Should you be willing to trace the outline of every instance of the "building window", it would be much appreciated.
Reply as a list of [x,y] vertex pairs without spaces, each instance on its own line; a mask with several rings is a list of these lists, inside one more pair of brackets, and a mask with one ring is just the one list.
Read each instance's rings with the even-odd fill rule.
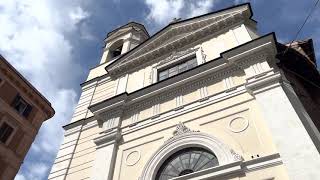
[[202,148],[195,147],[193,148],[187,148],[179,151],[170,156],[162,165],[157,173],[156,178],[156,180],[167,180],[172,178],[181,176],[202,170],[216,166],[220,165],[219,164],[217,157],[212,153]]
[[8,140],[12,134],[14,130],[12,127],[5,122],[3,122],[0,128],[0,141],[5,144],[6,144]]
[[175,65],[165,69],[161,70],[159,70],[158,75],[158,80],[160,81],[168,78],[183,72],[193,68],[197,66],[197,61],[196,56],[191,56],[193,57],[189,58],[181,63]]
[[12,106],[18,113],[26,118],[27,118],[32,110],[32,106],[27,103],[20,95],[17,95],[14,100],[12,104]]

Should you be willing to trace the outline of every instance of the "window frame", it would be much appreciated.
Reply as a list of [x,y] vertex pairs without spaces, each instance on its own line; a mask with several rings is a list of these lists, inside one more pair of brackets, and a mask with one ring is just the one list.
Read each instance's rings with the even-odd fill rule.
[[2,117],[2,119],[0,119],[0,128],[4,123],[8,124],[12,129],[13,127],[13,130],[9,137],[6,141],[4,144],[2,141],[0,141],[0,144],[3,144],[7,146],[8,146],[16,133],[17,129],[17,126],[14,126],[8,118],[9,117],[6,116]]
[[[203,167],[210,162],[212,162],[216,161],[215,165],[214,165],[210,167],[198,169],[189,173],[180,175],[180,174],[174,178],[180,177],[189,174],[191,174],[214,167],[218,167],[219,166],[219,162],[218,159],[214,153],[204,148],[195,146],[193,148],[192,146],[190,147],[184,148],[176,152],[171,155],[166,159],[164,161],[160,166],[161,167],[157,170],[155,178],[156,180],[160,180],[163,174],[168,166],[173,166],[176,171],[180,171],[176,166],[172,165],[173,160],[178,159],[180,159],[182,169],[184,169],[179,173],[181,173],[187,170],[194,170],[195,166],[198,165],[199,162],[201,162],[201,156],[206,156],[205,153],[212,155],[212,158],[210,159],[208,157],[204,157],[210,160],[202,166]],[[182,163],[184,162],[183,161],[181,157],[185,154],[190,153],[190,160],[191,158],[191,153],[199,153],[197,152],[201,152],[199,157],[194,165],[194,167],[190,168],[191,167],[185,168],[185,167]],[[190,161],[189,159],[189,163],[190,165]]]
[[150,83],[151,84],[159,82],[158,76],[158,72],[161,70],[167,68],[165,67],[169,67],[174,64],[179,64],[179,62],[182,62],[187,59],[191,57],[191,56],[195,56],[196,57],[197,65],[198,66],[206,62],[205,59],[206,59],[206,55],[204,54],[201,46],[198,47],[190,48],[189,53],[187,53],[177,57],[177,53],[178,54],[185,51],[179,51],[175,53],[173,53],[174,58],[169,61],[165,60],[166,62],[162,64],[163,61],[161,61],[151,66]]
[[[18,114],[27,119],[28,119],[29,116],[33,109],[33,106],[30,104],[18,93],[15,97],[11,104],[11,106]],[[21,110],[21,112],[17,109],[16,108],[17,103],[21,103],[25,104],[25,106],[23,110]]]

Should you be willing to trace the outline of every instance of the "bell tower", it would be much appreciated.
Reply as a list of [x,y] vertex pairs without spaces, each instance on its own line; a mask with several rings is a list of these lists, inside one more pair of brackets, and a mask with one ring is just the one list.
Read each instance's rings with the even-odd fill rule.
[[104,39],[105,44],[102,57],[100,63],[101,64],[106,62],[110,62],[116,59],[121,55],[129,51],[150,37],[147,31],[143,25],[135,22],[131,22],[118,28],[108,33],[106,38]]

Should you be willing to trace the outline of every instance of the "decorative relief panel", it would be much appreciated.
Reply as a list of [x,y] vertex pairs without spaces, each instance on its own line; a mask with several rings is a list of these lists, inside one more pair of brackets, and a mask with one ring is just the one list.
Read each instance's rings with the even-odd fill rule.
[[132,151],[126,156],[125,160],[125,164],[128,166],[133,166],[140,160],[141,156],[141,154],[139,150],[133,150],[135,151]]
[[249,124],[249,120],[245,118],[241,117],[236,117],[238,118],[235,118],[229,121],[228,127],[231,131],[235,133],[239,133],[244,131],[248,128]]
[[178,136],[186,133],[196,132],[200,132],[201,131],[196,131],[192,130],[184,125],[182,122],[179,122],[179,124],[177,124],[176,129],[173,133],[174,136]]

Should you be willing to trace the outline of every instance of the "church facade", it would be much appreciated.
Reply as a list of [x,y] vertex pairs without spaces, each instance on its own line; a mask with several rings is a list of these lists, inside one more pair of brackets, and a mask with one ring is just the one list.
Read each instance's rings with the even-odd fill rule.
[[91,70],[86,81],[81,84],[82,93],[71,122],[64,126],[65,136],[48,179],[53,180],[82,180],[86,179],[103,180],[167,180],[232,179],[255,180],[316,179],[320,178],[319,132],[316,121],[312,117],[317,114],[317,110],[311,115],[287,77],[285,71],[280,67],[279,46],[274,33],[261,36],[257,34],[256,26],[257,22],[252,19],[252,13],[249,3],[184,20],[176,20],[152,36],[150,36],[144,26],[138,23],[131,22],[108,33],[103,54],[99,65]]

